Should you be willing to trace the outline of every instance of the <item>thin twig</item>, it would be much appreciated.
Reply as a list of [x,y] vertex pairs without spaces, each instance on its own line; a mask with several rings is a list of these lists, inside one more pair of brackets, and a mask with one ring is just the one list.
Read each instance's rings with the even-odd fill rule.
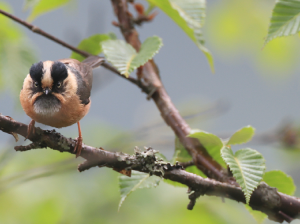
[[0,13],[4,15],[21,24],[29,29],[33,32],[37,33],[59,44],[85,57],[86,57],[93,55],[85,51],[79,49],[59,39],[48,33],[44,31],[38,27],[31,24],[7,12],[0,9]]
[[24,146],[15,146],[15,150],[18,151],[26,151],[30,150],[35,149],[45,148],[45,146],[44,146],[38,142],[32,142],[31,144]]

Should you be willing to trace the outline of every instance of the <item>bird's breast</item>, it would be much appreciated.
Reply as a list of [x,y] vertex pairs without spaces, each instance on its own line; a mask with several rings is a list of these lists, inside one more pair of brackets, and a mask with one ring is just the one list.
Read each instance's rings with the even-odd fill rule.
[[90,103],[86,105],[82,104],[79,98],[76,94],[66,97],[61,94],[55,93],[50,94],[52,95],[47,96],[43,94],[36,97],[25,97],[24,94],[22,96],[22,89],[20,99],[23,108],[27,115],[37,122],[57,128],[66,127],[78,122],[80,120],[88,113],[90,107]]
[[34,111],[38,114],[42,116],[47,116],[51,117],[53,116],[60,111],[61,107],[61,103],[58,98],[53,95],[52,94],[48,95],[43,94],[36,98],[35,102],[33,103]]

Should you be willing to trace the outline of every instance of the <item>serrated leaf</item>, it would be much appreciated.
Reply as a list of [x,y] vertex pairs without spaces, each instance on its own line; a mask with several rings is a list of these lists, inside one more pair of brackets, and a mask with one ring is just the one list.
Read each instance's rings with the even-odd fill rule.
[[[96,34],[84,39],[79,43],[78,47],[81,51],[82,50],[86,51],[94,55],[98,55],[98,54],[102,53],[102,48],[101,44],[102,42],[107,40],[112,39],[110,35],[112,34]],[[71,57],[80,61],[84,60],[86,58],[75,52],[72,52]]]
[[133,47],[122,40],[109,40],[102,42],[102,48],[107,60],[113,64],[118,70],[121,74],[124,74],[127,78],[129,75],[133,70],[133,69],[129,70],[131,61],[132,61],[133,57],[135,57],[137,53]]
[[226,144],[229,145],[242,144],[247,142],[251,140],[255,132],[255,130],[252,126],[248,125],[248,126],[242,128],[233,134],[230,138]]
[[131,72],[139,67],[143,65],[149,60],[153,58],[153,57],[159,50],[162,46],[162,41],[160,37],[155,36],[153,37],[148,37],[145,41],[141,46],[141,50],[137,53],[135,49],[129,44],[122,40],[109,40],[102,42],[103,51],[108,61],[112,63],[118,70],[122,74],[128,77]]
[[194,42],[197,46],[205,55],[208,61],[212,71],[214,72],[214,65],[213,58],[209,50],[203,45],[204,41],[202,33],[201,28],[204,22],[205,14],[205,0],[178,0],[174,1],[170,0],[146,0],[151,4],[158,7],[165,13],[185,32]]
[[160,48],[163,46],[161,37],[154,36],[148,38],[142,43],[141,48],[136,57],[134,57],[130,66],[134,68],[133,70],[143,65],[149,60],[153,58],[155,54],[157,54]]
[[276,3],[272,13],[272,15],[269,28],[267,37],[265,41],[265,44],[269,42],[271,40],[277,37],[293,35],[299,32],[300,30],[300,1],[296,0],[277,0]]
[[223,147],[221,150],[222,157],[230,169],[237,182],[241,187],[246,199],[246,203],[249,204],[250,198],[252,193],[256,188],[259,184],[263,177],[266,166],[265,165],[265,160],[262,155],[257,151],[253,149],[247,148],[239,150],[234,155],[231,148],[227,147]]
[[223,146],[223,143],[221,139],[215,135],[201,130],[193,129],[195,130],[192,130],[188,137],[197,138],[201,144],[205,147],[207,151],[215,161],[216,161],[221,165],[226,168],[226,164],[225,164],[223,159],[222,159],[220,151]]
[[71,0],[50,0],[52,1],[46,0],[41,0],[36,4],[35,4],[33,9],[32,9],[31,13],[27,19],[27,20],[31,22],[32,21],[38,16],[42,14],[50,11],[60,7],[68,3]]
[[204,24],[204,21],[206,16],[205,12],[206,8],[206,1],[204,0],[169,0],[170,3],[173,8],[178,11],[179,15],[184,19],[189,27],[194,31],[194,35],[196,42],[196,44],[200,50],[204,53],[209,63],[212,70],[213,73],[214,71],[213,59],[210,52],[204,45],[205,41],[204,40],[203,34],[201,29]]
[[156,176],[151,176],[148,174],[143,173],[135,171],[132,171],[131,176],[132,177],[129,177],[122,175],[119,176],[119,184],[121,196],[121,198],[118,209],[119,211],[122,204],[128,195],[137,189],[148,188],[152,188],[158,186],[159,182],[160,182],[161,178]]
[[204,25],[206,5],[206,1],[204,0],[169,0],[170,3],[172,7],[178,11],[180,16],[186,21],[191,28],[200,28]]
[[292,178],[292,177],[286,174],[282,171],[278,170],[272,170],[274,171],[269,171],[264,174],[263,181],[267,183],[268,185],[272,187],[276,187],[278,191],[288,195],[293,195],[296,189],[296,187]]
[[260,224],[263,223],[263,222],[268,216],[264,213],[260,211],[256,210],[253,210],[249,205],[245,204],[245,207],[253,217],[256,221],[256,222]]

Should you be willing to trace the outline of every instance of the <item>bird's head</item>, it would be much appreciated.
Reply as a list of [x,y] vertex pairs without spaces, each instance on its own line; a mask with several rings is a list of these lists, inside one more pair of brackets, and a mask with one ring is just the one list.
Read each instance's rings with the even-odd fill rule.
[[55,62],[51,61],[47,61],[43,62],[41,61],[31,66],[29,74],[31,79],[30,85],[31,95],[34,100],[33,102],[34,108],[37,113],[48,115],[59,111],[66,88],[68,87],[65,82],[68,76],[68,70],[65,64],[61,62],[57,61]]
[[68,71],[65,65],[61,62],[46,61],[44,62],[41,61],[37,63],[32,65],[30,69],[30,76],[32,79],[32,88],[33,92],[40,93],[42,93],[47,96],[53,93],[63,93],[64,89],[63,83],[64,81],[68,76]]

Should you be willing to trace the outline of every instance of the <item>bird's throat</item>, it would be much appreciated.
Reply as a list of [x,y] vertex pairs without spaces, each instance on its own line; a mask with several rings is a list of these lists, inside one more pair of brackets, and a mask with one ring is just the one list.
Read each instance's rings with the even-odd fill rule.
[[59,111],[61,107],[61,103],[60,102],[55,96],[51,94],[47,95],[44,94],[38,97],[37,98],[34,103],[34,111],[38,114],[44,116],[51,116],[55,115]]

